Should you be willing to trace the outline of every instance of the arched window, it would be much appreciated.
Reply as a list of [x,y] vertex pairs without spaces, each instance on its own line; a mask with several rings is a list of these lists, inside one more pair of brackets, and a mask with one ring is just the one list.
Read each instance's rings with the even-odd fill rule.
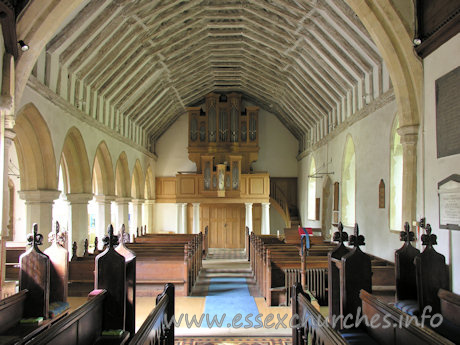
[[342,174],[342,183],[341,206],[341,215],[342,223],[347,226],[354,226],[355,222],[355,201],[356,179],[355,156],[354,144],[351,136],[348,136],[346,141],[344,157],[343,161]]
[[403,152],[400,140],[400,136],[397,132],[397,128],[399,127],[399,122],[397,116],[393,123],[391,134],[390,165],[390,206],[389,204],[390,226],[391,230],[401,231],[402,227],[402,198],[403,164]]
[[308,184],[308,211],[307,215],[309,220],[316,220],[316,180],[313,176],[316,172],[316,167],[314,158],[312,156],[311,160],[309,173]]

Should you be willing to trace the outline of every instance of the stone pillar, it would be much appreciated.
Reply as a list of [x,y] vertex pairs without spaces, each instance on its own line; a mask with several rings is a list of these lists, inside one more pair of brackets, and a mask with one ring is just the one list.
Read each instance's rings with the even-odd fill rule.
[[403,150],[403,158],[402,205],[402,225],[407,221],[410,224],[416,220],[416,203],[417,181],[417,155],[418,125],[411,125],[409,126],[405,126],[398,128],[397,132],[401,137],[401,143]]
[[33,224],[38,223],[39,231],[44,237],[44,246],[48,247],[47,236],[54,228],[52,224],[52,208],[55,200],[59,198],[60,191],[56,190],[36,190],[32,191],[19,191],[19,197],[25,201],[26,215],[26,234],[31,233]]
[[143,199],[134,199],[132,200],[133,208],[133,213],[131,223],[132,221],[132,226],[134,233],[135,236],[137,236],[136,231],[136,229],[139,229],[139,235],[141,230],[140,228],[145,224],[142,223],[143,219],[143,205],[145,200]]
[[[125,229],[128,229],[129,232],[129,203],[131,200],[131,198],[123,197],[117,197],[115,200],[117,207],[117,220],[116,229],[120,229],[123,224],[125,225]],[[131,238],[131,232],[130,234],[130,240]]]
[[253,222],[252,211],[253,203],[245,203],[245,226],[248,227],[250,234],[253,230]]
[[[96,235],[98,238],[98,244],[99,248],[97,249],[102,249],[103,245],[102,239],[106,236],[107,229],[111,222],[111,202],[115,200],[115,196],[95,195],[95,199],[97,207],[96,228]],[[116,233],[119,229],[115,229]]]
[[145,200],[144,203],[144,225],[147,225],[147,233],[154,233],[154,210],[155,200]]
[[177,233],[186,234],[187,232],[187,203],[177,203]]
[[70,246],[73,242],[77,242],[77,256],[83,255],[84,251],[84,242],[88,237],[88,202],[93,198],[93,194],[81,193],[71,193],[66,195],[67,200],[69,204],[69,237]]
[[198,234],[200,231],[200,203],[193,203],[193,232],[194,234]]
[[264,235],[269,235],[270,233],[270,216],[269,211],[270,203],[262,203],[262,209],[261,228],[261,234]]
[[3,148],[2,152],[3,158],[3,175],[2,192],[0,195],[3,195],[2,206],[2,220],[1,237],[7,236],[12,239],[13,234],[8,232],[9,212],[10,207],[9,202],[8,174],[9,158],[9,150],[14,141],[15,133],[10,129],[5,128],[4,131],[1,146]]

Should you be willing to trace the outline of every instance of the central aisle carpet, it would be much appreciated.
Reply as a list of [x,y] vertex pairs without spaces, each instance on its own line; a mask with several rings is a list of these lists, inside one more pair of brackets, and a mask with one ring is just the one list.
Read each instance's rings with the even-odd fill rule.
[[291,339],[287,337],[225,337],[202,337],[198,338],[186,337],[176,337],[175,345],[219,345],[223,344],[227,345],[291,345]]
[[251,328],[258,324],[256,317],[259,313],[257,306],[254,299],[250,294],[246,280],[246,278],[234,277],[215,277],[210,279],[210,284],[208,289],[208,293],[206,297],[204,314],[207,316],[201,326],[203,328],[221,327],[224,328]]

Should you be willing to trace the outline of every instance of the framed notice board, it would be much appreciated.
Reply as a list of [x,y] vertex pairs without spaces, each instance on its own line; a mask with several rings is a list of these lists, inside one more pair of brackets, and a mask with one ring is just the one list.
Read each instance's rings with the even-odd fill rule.
[[460,79],[460,66],[435,81],[436,100],[436,127],[437,149],[437,157],[440,158],[460,153],[460,123],[459,119],[460,115],[460,99],[459,95]]

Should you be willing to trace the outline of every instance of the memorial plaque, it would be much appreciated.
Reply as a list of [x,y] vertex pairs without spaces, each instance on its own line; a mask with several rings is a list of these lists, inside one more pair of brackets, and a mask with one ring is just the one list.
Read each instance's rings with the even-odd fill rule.
[[439,224],[441,229],[460,230],[460,175],[452,175],[444,180],[438,183],[439,203]]
[[456,68],[442,77],[436,80],[435,84],[436,96],[436,127],[437,149],[437,157],[440,158],[460,153],[460,125],[459,116],[460,118],[460,99],[459,95],[460,75],[460,67]]

